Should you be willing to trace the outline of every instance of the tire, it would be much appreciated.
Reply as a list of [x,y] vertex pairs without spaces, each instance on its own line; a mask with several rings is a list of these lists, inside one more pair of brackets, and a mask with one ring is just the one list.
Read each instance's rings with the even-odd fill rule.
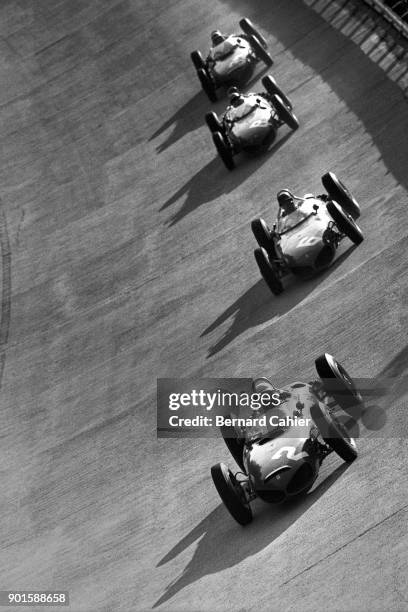
[[235,430],[233,427],[225,426],[225,425],[220,427],[221,434],[228,449],[237,464],[244,473],[246,473],[243,461],[243,457],[244,441],[240,438],[238,438]]
[[258,59],[262,61],[269,67],[273,65],[273,61],[271,57],[267,51],[256,36],[252,35],[249,38],[249,42]]
[[349,214],[355,219],[359,218],[361,214],[360,206],[357,201],[341,181],[337,177],[333,172],[328,172],[321,177],[322,183],[330,198],[335,201]]
[[327,210],[341,233],[345,235],[357,246],[363,242],[364,238],[361,230],[352,217],[345,212],[335,201],[329,201],[327,204]]
[[283,285],[274,267],[271,263],[269,259],[267,251],[263,248],[259,248],[254,250],[254,255],[261,274],[266,283],[273,294],[277,296],[281,294],[284,290]]
[[346,462],[351,462],[355,460],[357,456],[357,452],[354,440],[349,435],[344,425],[335,419],[321,403],[312,405],[310,412],[312,419],[319,430],[325,442]]
[[252,512],[248,502],[246,501],[242,490],[231,471],[223,463],[219,463],[211,467],[211,475],[215,486],[221,499],[229,512],[236,521],[242,525],[246,525],[252,521]]
[[250,20],[246,18],[242,18],[239,22],[239,25],[242,31],[248,36],[255,36],[266,50],[267,47],[267,43],[265,39],[262,34],[258,31]]
[[231,171],[235,168],[235,164],[233,158],[231,150],[226,144],[225,140],[220,132],[216,132],[212,134],[213,138],[213,141],[218,153],[227,169]]
[[319,356],[315,361],[316,370],[323,383],[326,392],[333,397],[340,407],[347,412],[358,418],[360,415],[363,404],[363,400],[361,395],[358,391],[353,380],[342,365],[334,359],[332,355],[326,353]]
[[194,50],[196,51],[191,52],[190,56],[193,64],[197,71],[201,69],[205,69],[205,63],[203,59],[202,55],[199,50]]
[[293,112],[292,109],[287,107],[279,96],[275,94],[272,97],[272,103],[276,110],[278,115],[279,119],[285,123],[293,130],[297,130],[299,126],[299,123],[297,118]]
[[277,259],[277,254],[275,250],[275,246],[272,238],[270,229],[262,218],[252,220],[251,227],[254,236],[260,248],[264,248],[270,256]]
[[215,112],[211,111],[212,112],[206,113],[205,118],[206,123],[212,133],[218,132],[223,133],[223,127]]
[[276,80],[270,75],[267,75],[262,78],[262,83],[265,89],[270,96],[278,95],[282,100],[287,107],[291,109],[293,108],[292,102],[290,100],[282,90],[277,84]]
[[214,85],[209,76],[206,70],[202,68],[202,69],[197,70],[197,74],[201,84],[202,88],[208,97],[211,102],[216,102],[217,100],[216,90]]

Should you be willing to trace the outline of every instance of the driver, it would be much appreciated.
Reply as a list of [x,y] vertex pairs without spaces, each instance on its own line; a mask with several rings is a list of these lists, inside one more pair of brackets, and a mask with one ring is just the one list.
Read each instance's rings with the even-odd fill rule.
[[229,103],[224,116],[226,120],[232,122],[237,121],[248,115],[258,107],[265,108],[264,102],[262,94],[251,93],[245,94],[245,95],[234,86],[228,88],[227,95],[229,99]]
[[227,92],[227,95],[229,99],[229,104],[235,108],[239,106],[244,102],[245,98],[244,94],[237,89],[237,87],[232,86],[234,87],[229,88]]
[[240,46],[240,39],[235,37],[228,36],[224,34],[219,30],[214,30],[211,34],[211,40],[212,46],[210,50],[208,55],[207,60],[213,63],[218,59],[233,50],[235,47]]
[[282,216],[286,216],[294,212],[297,208],[293,194],[287,189],[282,189],[277,194],[277,199],[279,206],[282,211]]
[[212,46],[209,52],[207,60],[211,62],[215,63],[216,60],[230,52],[236,45],[235,42],[231,41],[228,36],[224,34],[220,30],[216,30],[211,33],[211,38]]

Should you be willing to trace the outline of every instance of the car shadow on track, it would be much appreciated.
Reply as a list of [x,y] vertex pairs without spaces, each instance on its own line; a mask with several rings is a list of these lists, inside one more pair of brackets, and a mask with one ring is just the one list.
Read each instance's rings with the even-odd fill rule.
[[[214,108],[202,90],[198,90],[198,92],[188,101],[183,105],[154,132],[148,140],[150,142],[156,139],[164,132],[173,126],[172,131],[163,142],[156,147],[157,153],[161,153],[189,133],[205,125],[204,120],[205,113]],[[246,91],[270,69],[266,67],[256,71],[249,81],[242,87],[242,91]],[[223,113],[227,104],[226,89],[220,89],[218,97],[219,107],[218,112]],[[197,87],[199,87],[199,83],[197,79]]]
[[[179,578],[169,585],[163,595],[153,604],[153,609],[167,601],[188,585],[207,575],[217,573],[240,563],[245,559],[254,555],[272,543],[296,522],[336,481],[347,469],[350,465],[343,463],[322,480],[318,480],[314,488],[304,497],[286,503],[280,506],[274,506],[256,501],[253,506],[254,512],[254,521],[243,529],[235,523],[222,504],[213,511],[168,552],[158,563],[158,567],[167,563],[176,557],[192,544],[198,540],[199,542],[192,558]],[[270,579],[274,580],[272,567]]]
[[150,142],[158,137],[173,125],[173,130],[168,136],[164,142],[157,146],[156,151],[161,153],[180,139],[184,137],[187,133],[194,131],[204,124],[204,114],[207,110],[208,100],[206,105],[206,100],[203,92],[200,91],[187,102],[177,110],[175,114],[165,121],[153,134],[149,139]]
[[[223,349],[240,335],[250,328],[257,326],[270,320],[281,316],[288,312],[301,302],[318,287],[320,283],[330,276],[354,251],[356,247],[352,246],[339,256],[329,268],[316,276],[308,280],[297,279],[293,276],[286,284],[285,292],[277,297],[272,295],[262,277],[249,289],[232,304],[212,323],[202,332],[201,337],[213,331],[231,317],[234,317],[230,327],[226,332],[208,351],[207,359],[211,357]],[[253,268],[257,270],[255,262]]]
[[182,206],[167,222],[171,227],[202,205],[212,201],[224,194],[230,193],[263,165],[271,159],[271,155],[276,154],[281,147],[289,140],[294,132],[290,131],[277,140],[266,153],[255,157],[245,156],[245,154],[240,154],[237,168],[231,172],[225,169],[218,155],[199,171],[161,206],[160,210],[163,211],[184,196],[187,196]]

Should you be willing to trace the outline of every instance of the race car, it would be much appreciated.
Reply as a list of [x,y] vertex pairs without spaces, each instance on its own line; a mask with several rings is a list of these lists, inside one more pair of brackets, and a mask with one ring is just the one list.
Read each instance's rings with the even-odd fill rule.
[[195,68],[202,87],[212,103],[218,99],[216,91],[221,85],[242,85],[252,76],[255,66],[259,61],[263,61],[268,67],[274,63],[267,50],[267,44],[264,38],[248,18],[242,18],[239,23],[244,34],[225,35],[215,29],[211,36],[213,45],[205,61],[200,51],[196,50],[191,53],[191,58]]
[[265,152],[275,140],[278,128],[286,123],[293,131],[299,127],[299,122],[293,111],[292,104],[290,100],[278,85],[273,77],[267,75],[261,81],[267,92],[243,94],[234,87],[230,88],[228,92],[230,103],[220,121],[215,112],[210,112],[205,115],[205,120],[212,135],[213,141],[219,155],[228,170],[233,170],[235,166],[234,156],[243,150],[251,154]]
[[278,391],[267,378],[253,380],[253,392],[279,394],[281,399],[279,406],[266,409],[263,414],[265,424],[246,426],[228,425],[221,427],[221,434],[230,452],[241,469],[235,474],[222,462],[211,467],[211,475],[215,486],[226,508],[236,521],[242,525],[248,524],[253,518],[250,502],[257,497],[268,503],[277,504],[309,491],[317,478],[322,461],[333,451],[346,462],[352,462],[357,456],[355,440],[351,437],[339,414],[339,407],[348,414],[356,406],[363,407],[363,400],[351,377],[332,355],[326,353],[314,360],[319,380],[307,383],[295,382]]
[[278,193],[279,212],[272,231],[262,218],[254,219],[250,226],[259,246],[254,252],[255,258],[262,276],[273,294],[278,295],[285,289],[282,280],[289,273],[306,278],[328,267],[333,261],[340,243],[346,236],[357,246],[365,239],[355,220],[360,216],[359,204],[349,191],[333,172],[327,172],[321,179],[327,194],[320,195],[306,194],[302,197],[294,196],[287,188]]

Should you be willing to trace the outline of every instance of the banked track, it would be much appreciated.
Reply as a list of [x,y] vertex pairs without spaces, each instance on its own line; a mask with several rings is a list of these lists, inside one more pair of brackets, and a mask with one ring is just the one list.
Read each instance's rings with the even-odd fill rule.
[[[404,376],[407,362],[407,121],[406,102],[398,85],[347,36],[301,0],[115,1],[107,0],[9,1],[0,6],[0,135],[2,283],[1,350],[2,354],[1,509],[1,589],[69,589],[72,611],[219,610],[283,610],[400,611],[408,609],[406,578],[407,538],[406,438],[385,440],[372,436],[359,442],[360,458],[349,467],[330,456],[313,491],[300,503],[277,509],[255,504],[254,523],[241,530],[226,513],[211,482],[209,467],[228,457],[221,441],[155,440],[155,385],[157,376],[273,375],[277,384],[313,376],[313,358],[324,350],[334,353],[356,376]],[[276,78],[291,96],[302,125],[296,134],[283,136],[269,155],[243,162],[229,175],[216,157],[202,118],[209,105],[199,89],[188,56],[190,49],[207,47],[209,31],[215,26],[232,31],[243,14],[260,25],[270,44]],[[319,176],[328,169],[337,171],[359,198],[366,241],[325,274],[308,283],[294,285],[278,299],[272,298],[258,277],[248,220],[260,214],[272,217],[276,190],[286,185],[296,192],[320,191]],[[389,413],[403,416],[404,398],[402,391],[388,400]]]

